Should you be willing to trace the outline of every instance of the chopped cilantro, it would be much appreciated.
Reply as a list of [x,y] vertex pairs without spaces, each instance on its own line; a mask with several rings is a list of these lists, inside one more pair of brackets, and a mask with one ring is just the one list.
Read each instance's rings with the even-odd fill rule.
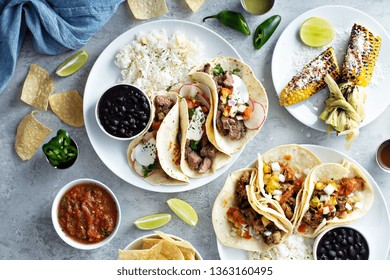
[[167,92],[171,90],[172,86],[168,86],[170,87],[167,87],[166,92],[167,90]]
[[190,120],[191,119],[195,112],[195,108],[192,108],[188,110],[189,116]]
[[190,148],[195,151],[198,151],[200,147],[199,146],[199,142],[201,141],[190,140]]
[[233,68],[232,74],[234,74],[240,72],[240,69],[239,68],[235,68],[234,70]]
[[149,164],[151,165],[144,167],[146,166],[142,166],[142,172],[144,177],[146,178],[152,170],[153,171],[157,166],[157,162],[156,160],[153,164]]
[[221,65],[218,63],[213,69],[213,75],[216,76],[217,76],[223,73],[224,71]]

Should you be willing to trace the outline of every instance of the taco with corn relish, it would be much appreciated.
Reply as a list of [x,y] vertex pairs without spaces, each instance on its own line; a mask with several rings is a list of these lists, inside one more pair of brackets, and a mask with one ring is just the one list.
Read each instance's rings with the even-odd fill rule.
[[284,145],[271,149],[262,155],[258,154],[258,180],[259,189],[255,193],[258,198],[264,197],[268,199],[272,199],[277,202],[279,211],[283,213],[290,222],[294,225],[300,214],[299,207],[304,195],[302,191],[303,187],[303,183],[310,169],[321,163],[320,159],[313,153],[300,145],[292,144],[290,145]]
[[305,195],[301,205],[301,214],[296,226],[297,233],[305,237],[313,238],[323,231],[331,227],[350,223],[364,216],[370,208],[374,199],[374,192],[372,187],[359,168],[350,162],[345,161],[341,164],[335,163],[324,163],[312,169],[305,182],[305,186],[303,191]]
[[143,178],[151,184],[156,185],[164,184],[169,185],[178,185],[188,183],[190,179],[180,170],[180,144],[177,138],[179,130],[179,107],[177,93],[169,93],[164,95],[156,95],[153,101],[152,111],[154,116],[153,122],[147,132],[132,141],[129,145],[127,153],[128,161],[131,168],[137,175]]
[[207,119],[212,118],[212,110],[213,106],[211,98],[211,91],[205,84],[197,84],[186,84],[181,87],[179,94],[182,98],[179,102],[181,137],[181,158],[180,165],[183,173],[190,177],[200,177],[207,176],[228,163],[232,156],[220,152],[209,140],[207,135],[205,123]]
[[224,246],[251,251],[262,251],[282,243],[292,232],[293,228],[291,224],[282,214],[275,210],[274,202],[265,200],[258,201],[253,199],[253,195],[249,191],[250,186],[254,184],[257,180],[257,168],[246,168],[231,173],[227,179],[224,186],[215,201],[212,212],[212,218],[214,229],[218,239]]
[[205,84],[211,89],[213,106],[213,117],[206,121],[207,133],[210,140],[219,150],[227,154],[231,154],[243,149],[246,144],[259,132],[266,118],[268,110],[268,100],[265,90],[262,85],[255,76],[252,70],[248,65],[237,59],[229,57],[217,57],[200,65],[191,70],[189,74],[192,79],[201,83]]

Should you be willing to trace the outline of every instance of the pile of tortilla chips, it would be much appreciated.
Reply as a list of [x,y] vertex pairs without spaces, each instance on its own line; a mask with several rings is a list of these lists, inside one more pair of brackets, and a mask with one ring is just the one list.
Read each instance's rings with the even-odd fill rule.
[[[165,0],[127,0],[128,4],[135,18],[140,19],[149,19],[160,16],[166,13],[168,10]],[[186,2],[193,12],[196,12],[201,6],[205,0],[185,0]]]
[[175,240],[168,235],[163,233],[159,231],[156,231],[157,236],[143,238],[142,242],[142,246],[138,249],[128,250],[119,250],[119,259],[122,260],[195,260],[195,250],[193,246],[188,242],[183,240]]
[[[54,80],[46,70],[40,66],[32,63],[24,83],[21,96],[21,100],[29,105],[41,110],[46,111],[49,103],[53,112],[64,122],[75,127],[80,127],[84,125],[83,110],[83,100],[79,93],[75,90],[67,91],[62,93],[52,94],[54,90]],[[52,130],[41,123],[33,116],[38,110],[34,110],[20,121],[17,130],[15,144],[15,150],[22,160],[29,160],[45,139],[52,131]]]

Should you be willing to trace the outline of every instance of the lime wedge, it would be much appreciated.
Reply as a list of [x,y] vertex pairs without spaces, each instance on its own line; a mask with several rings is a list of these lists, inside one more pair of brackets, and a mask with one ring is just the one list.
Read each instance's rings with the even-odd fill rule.
[[145,230],[150,230],[158,228],[166,224],[171,220],[171,215],[169,214],[163,213],[161,214],[154,214],[142,217],[134,221],[135,226],[140,229]]
[[192,206],[188,203],[180,199],[176,198],[172,198],[167,201],[168,205],[173,212],[181,219],[188,224],[195,227],[198,221],[198,216],[196,212]]
[[88,53],[84,50],[80,50],[65,60],[57,69],[55,73],[59,76],[63,77],[68,76],[74,73],[80,69],[86,62],[88,58]]
[[323,18],[317,17],[311,17],[304,21],[300,28],[300,37],[303,43],[308,46],[313,47],[320,47],[324,46],[328,44],[333,40],[334,36],[334,29],[332,24],[327,20]]

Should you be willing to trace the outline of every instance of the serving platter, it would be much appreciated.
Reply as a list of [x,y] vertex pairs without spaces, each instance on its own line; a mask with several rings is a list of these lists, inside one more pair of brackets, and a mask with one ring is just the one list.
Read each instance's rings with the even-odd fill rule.
[[151,191],[167,193],[186,191],[200,187],[210,182],[224,173],[238,158],[241,152],[234,153],[232,158],[228,164],[211,175],[206,177],[201,178],[191,179],[189,184],[171,186],[165,185],[151,185],[133,172],[130,168],[127,161],[127,148],[130,142],[113,139],[107,135],[99,128],[95,115],[95,107],[99,97],[105,92],[103,91],[121,80],[121,72],[119,68],[114,65],[115,56],[121,48],[135,39],[137,34],[141,31],[145,33],[155,30],[165,30],[168,36],[172,35],[176,32],[180,32],[188,38],[195,36],[200,43],[207,44],[207,50],[201,55],[201,60],[204,60],[223,55],[241,59],[237,51],[224,39],[213,31],[194,23],[178,20],[161,20],[159,21],[154,21],[139,25],[127,31],[118,37],[108,45],[100,55],[92,68],[86,83],[84,93],[83,110],[86,130],[90,141],[94,149],[99,157],[108,168],[116,175],[125,181],[137,187]]
[[[381,115],[390,103],[390,85],[387,81],[390,77],[390,39],[389,35],[382,25],[373,18],[365,13],[351,7],[335,5],[329,5],[316,8],[308,11],[300,15],[289,24],[282,33],[278,40],[273,53],[272,62],[272,77],[275,90],[279,97],[283,88],[297,72],[329,46],[333,46],[338,60],[339,67],[341,67],[348,42],[351,29],[355,22],[367,28],[375,35],[381,36],[382,40],[382,45],[379,54],[373,77],[367,89],[367,99],[365,104],[366,116],[360,127],[367,125],[373,121]],[[325,132],[327,131],[327,126],[319,117],[325,107],[324,101],[328,96],[327,90],[323,89],[308,99],[294,105],[286,107],[287,111],[300,122],[314,129]],[[321,48],[311,48],[304,45],[299,38],[299,29],[304,20],[314,16],[321,17],[326,19],[333,24],[335,31],[335,37],[331,43]]]
[[[341,163],[344,159],[357,165],[362,171],[374,189],[375,198],[372,206],[366,215],[362,218],[349,225],[361,232],[366,237],[370,247],[370,260],[382,260],[387,259],[387,255],[390,248],[390,221],[388,209],[382,193],[378,185],[368,172],[357,162],[347,155],[334,149],[316,145],[301,145],[310,150],[318,156],[323,163],[330,162]],[[219,255],[222,260],[248,260],[248,251],[236,249],[223,246],[217,239],[217,244]],[[255,164],[254,162],[249,165]]]

